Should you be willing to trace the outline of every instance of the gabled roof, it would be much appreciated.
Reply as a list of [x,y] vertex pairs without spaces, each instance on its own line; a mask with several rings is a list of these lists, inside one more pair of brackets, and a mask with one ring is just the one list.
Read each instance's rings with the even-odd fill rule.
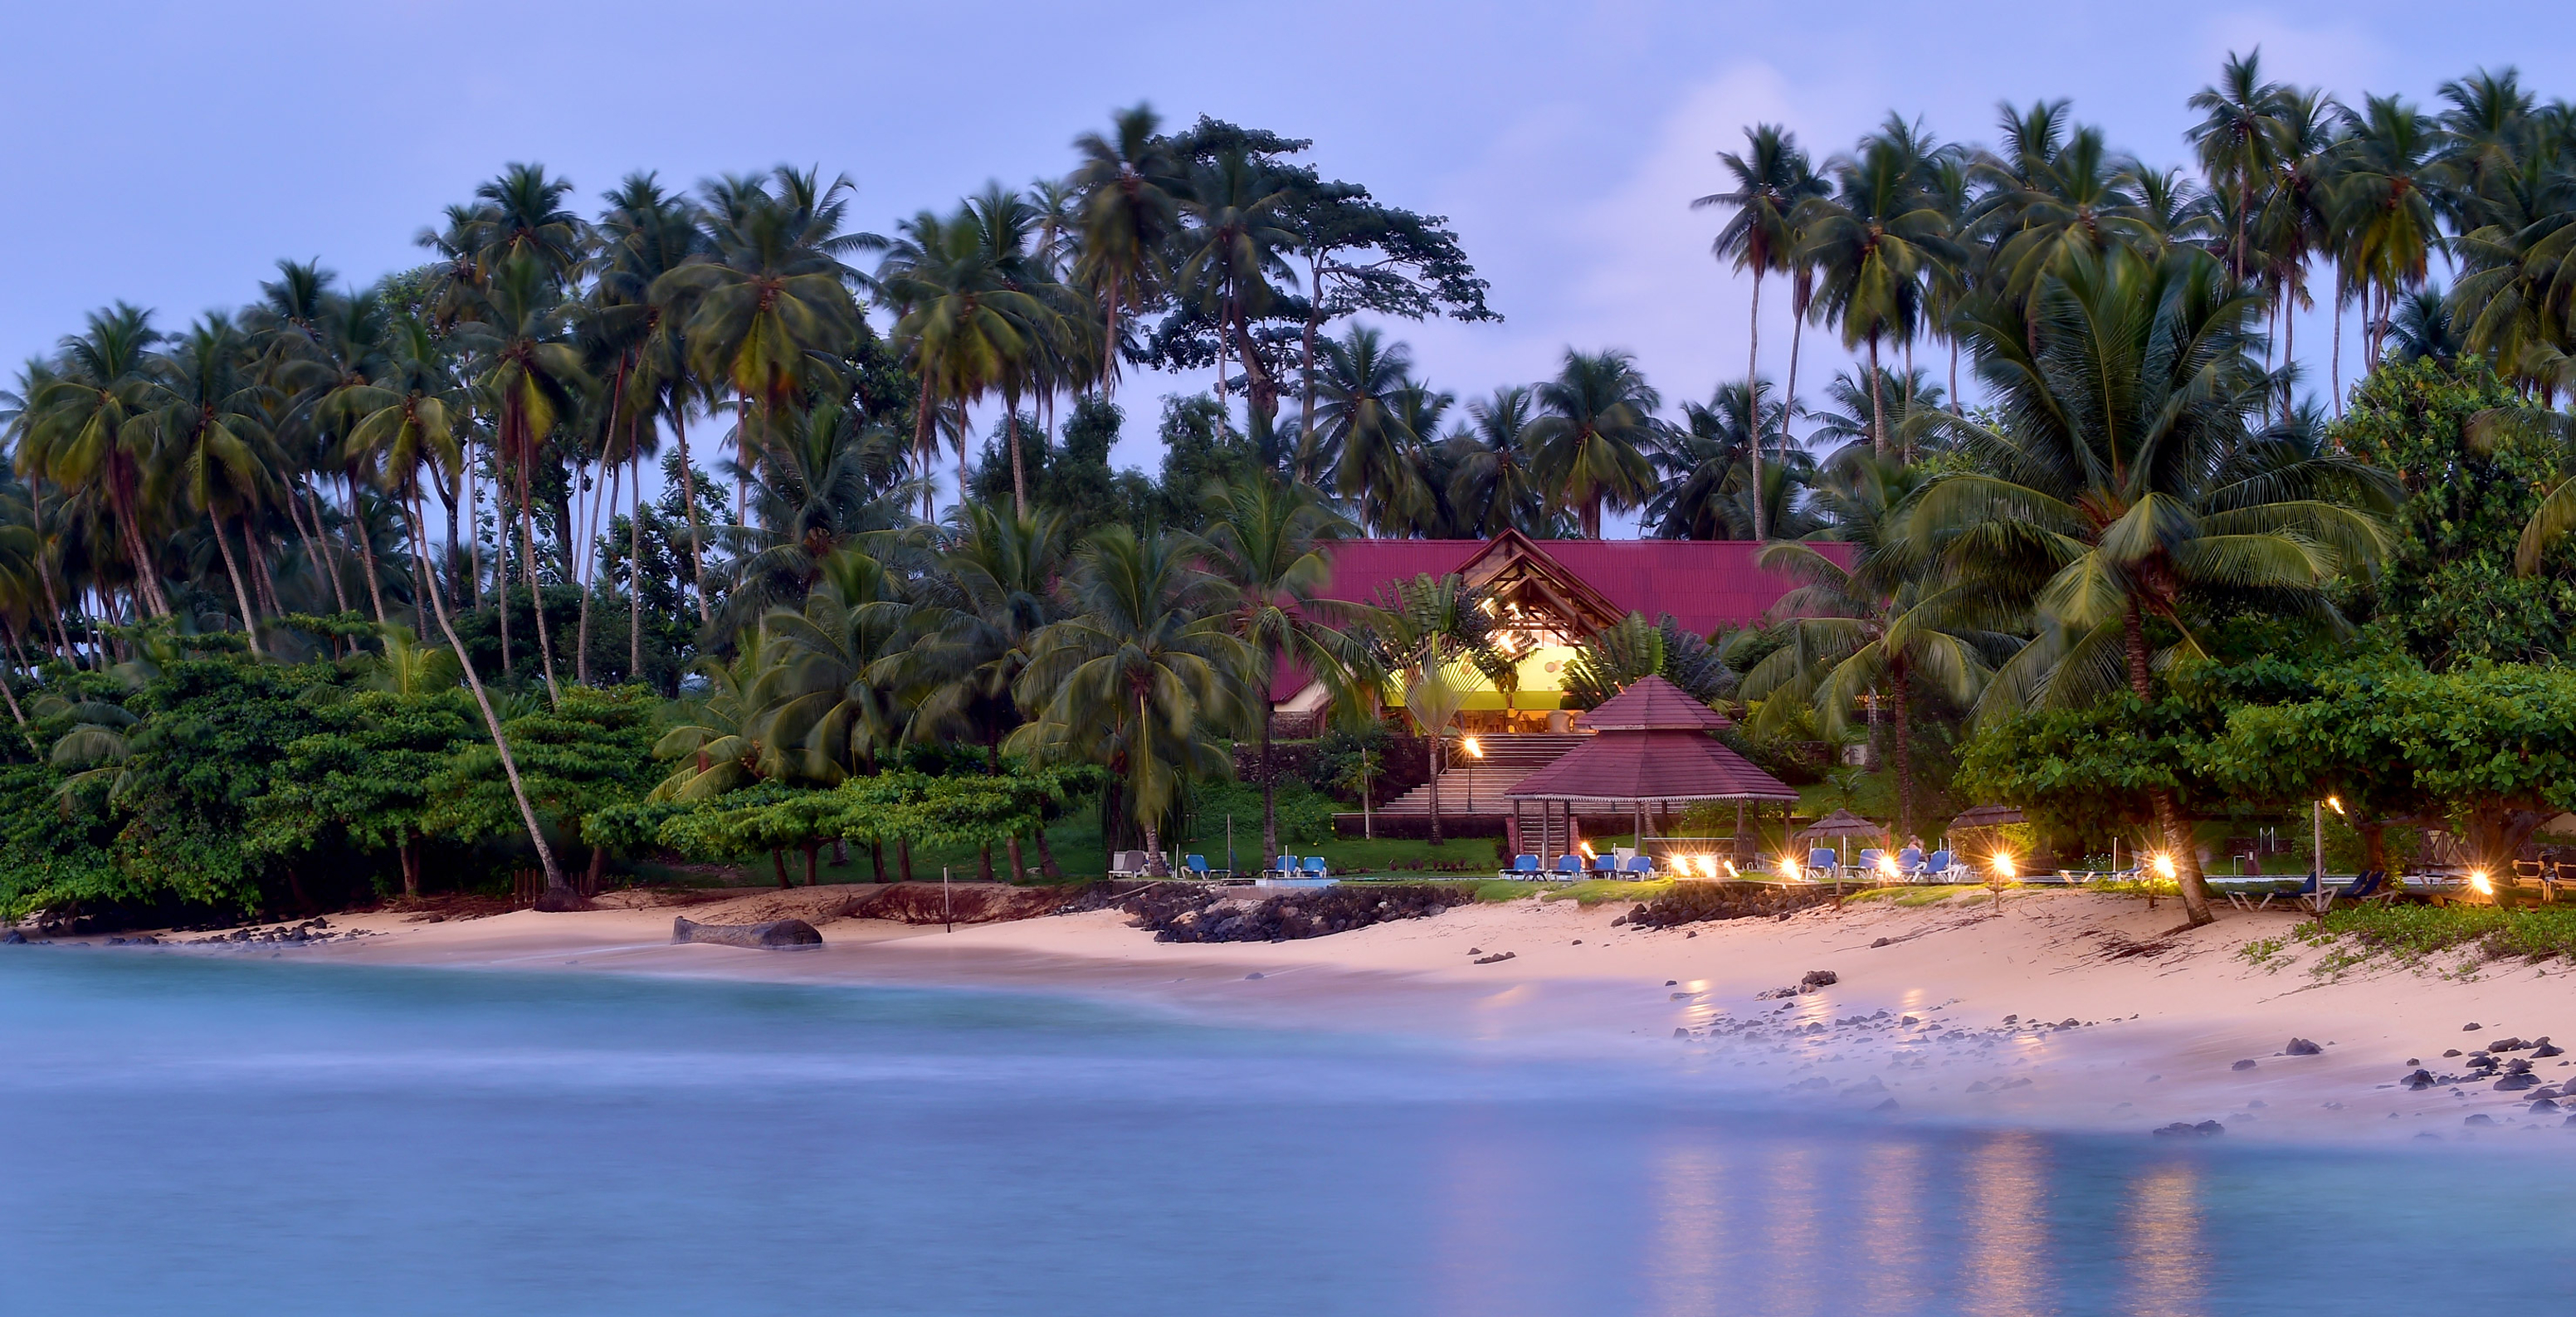
[[1454,569],[1466,585],[1495,596],[1524,611],[1537,610],[1565,621],[1576,636],[1588,635],[1618,624],[1628,613],[1579,576],[1567,569],[1534,541],[1516,529],[1507,528]]
[[1798,793],[1699,730],[1612,731],[1595,736],[1506,789],[1505,795],[1518,799],[1554,799],[1584,801],[1798,800]]
[[[1761,546],[1753,542],[1665,540],[1531,540],[1512,531],[1508,557],[1497,559],[1486,552],[1507,541],[1348,539],[1325,550],[1333,571],[1318,596],[1352,602],[1372,602],[1386,583],[1426,574],[1436,578],[1455,572],[1474,582],[1467,569],[1521,565],[1534,582],[1543,581],[1585,612],[1615,621],[1633,611],[1651,622],[1669,612],[1683,628],[1703,635],[1722,627],[1758,622],[1795,583],[1760,568],[1755,561]],[[1852,545],[1821,542],[1813,547],[1845,566],[1851,565]],[[1571,593],[1561,578],[1571,578],[1581,589]]]
[[1732,725],[1730,719],[1697,700],[1669,679],[1649,674],[1635,680],[1616,695],[1580,717],[1579,726],[1585,730],[1600,732],[1619,730],[1665,730],[1716,731]]

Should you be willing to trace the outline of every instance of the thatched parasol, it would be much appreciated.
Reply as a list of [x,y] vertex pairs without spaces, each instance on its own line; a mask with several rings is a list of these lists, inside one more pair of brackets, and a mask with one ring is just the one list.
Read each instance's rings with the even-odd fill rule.
[[1885,826],[1842,809],[1838,809],[1798,833],[1799,838],[1812,840],[1829,838],[1836,839],[1838,856],[1845,859],[1843,840],[1852,837],[1884,838],[1886,834]]

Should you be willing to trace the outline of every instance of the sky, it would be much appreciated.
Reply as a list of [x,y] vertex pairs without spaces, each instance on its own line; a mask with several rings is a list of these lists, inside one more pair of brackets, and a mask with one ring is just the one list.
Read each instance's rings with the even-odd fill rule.
[[[998,179],[1015,184],[1070,168],[1070,139],[1140,100],[1181,124],[1201,113],[1315,140],[1314,164],[1396,205],[1446,216],[1490,287],[1501,324],[1394,324],[1427,379],[1466,398],[1549,374],[1568,347],[1629,349],[1673,405],[1745,372],[1750,288],[1707,254],[1720,214],[1687,203],[1725,185],[1716,152],[1740,148],[1745,124],[1779,121],[1822,159],[1898,110],[1946,140],[1991,141],[1997,101],[2072,97],[2075,113],[2151,164],[2186,164],[2187,99],[2232,52],[2260,47],[2269,74],[2357,98],[2366,90],[2430,101],[2441,82],[2482,66],[2519,65],[2544,96],[2576,96],[2576,29],[2558,5],[2239,4],[1579,3],[1315,1],[1295,4],[1093,5],[1036,2],[667,4],[647,0],[507,6],[439,2],[32,4],[19,0],[0,48],[0,164],[10,185],[0,229],[0,350],[12,362],[46,351],[90,309],[121,299],[158,309],[163,327],[249,300],[279,257],[314,258],[358,281],[423,260],[413,236],[510,161],[536,160],[577,183],[585,212],[626,172],[649,168],[671,184],[791,162],[851,176],[860,223],[876,231]],[[1119,461],[1153,467],[1152,397],[1207,381],[1142,375],[1123,386],[1131,417]],[[1776,283],[1764,303],[1763,374],[1784,374],[1789,321]],[[2300,356],[2323,389],[2327,335],[2323,319],[2299,326]],[[1831,333],[1810,330],[1801,393],[1835,367]]]

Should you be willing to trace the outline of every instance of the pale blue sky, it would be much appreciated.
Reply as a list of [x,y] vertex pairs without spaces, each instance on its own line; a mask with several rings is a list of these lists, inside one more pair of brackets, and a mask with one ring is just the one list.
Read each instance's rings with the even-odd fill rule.
[[[1450,215],[1508,321],[1498,326],[1400,326],[1432,381],[1466,395],[1544,373],[1567,344],[1631,348],[1671,399],[1698,395],[1744,366],[1745,289],[1705,255],[1716,218],[1685,203],[1721,184],[1714,156],[1756,118],[1783,121],[1820,155],[1842,147],[1896,106],[1948,138],[1989,138],[1996,100],[2073,96],[2077,113],[2150,162],[2182,163],[2187,94],[2212,78],[2226,52],[2260,44],[2273,74],[2346,94],[2395,90],[2419,98],[2479,64],[2518,64],[2545,95],[2576,95],[2576,28],[2559,5],[1886,4],[1350,3],[1242,5],[546,3],[22,3],[0,48],[0,159],[11,188],[0,216],[0,350],[11,362],[45,349],[89,308],[120,297],[159,308],[165,325],[246,300],[278,256],[315,257],[359,279],[418,262],[413,233],[509,160],[539,159],[594,195],[629,170],[652,167],[673,183],[788,161],[851,174],[868,227],[954,199],[992,177],[1015,183],[1067,167],[1069,138],[1140,98],[1180,121],[1202,112],[1314,139],[1323,172],[1364,182],[1388,202]],[[1785,366],[1786,316],[1766,316],[1765,372]],[[1135,412],[1182,382],[1144,377],[1128,386]],[[1151,436],[1132,423],[1125,461],[1153,463]],[[2323,376],[2323,324],[2299,343]]]

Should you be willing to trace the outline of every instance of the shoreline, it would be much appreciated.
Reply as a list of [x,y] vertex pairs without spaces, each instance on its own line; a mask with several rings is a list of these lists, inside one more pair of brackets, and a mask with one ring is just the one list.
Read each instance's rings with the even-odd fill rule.
[[[1884,900],[1658,930],[1613,925],[1628,905],[1525,900],[1471,905],[1318,938],[1276,943],[1158,943],[1113,909],[956,927],[820,918],[824,948],[776,952],[667,942],[675,912],[703,922],[748,922],[826,908],[858,888],[797,888],[693,904],[411,923],[401,913],[331,916],[329,942],[168,945],[160,950],[367,965],[625,974],[825,986],[990,990],[1068,995],[1175,1012],[1203,1023],[1407,1034],[1467,1047],[1644,1061],[1729,1094],[1863,1119],[2134,1135],[2216,1120],[2229,1138],[2303,1142],[2480,1141],[2558,1147],[2576,1133],[2576,1112],[2532,1111],[2533,1096],[2576,1082],[2576,1055],[2529,1059],[2542,1088],[2499,1093],[2489,1078],[2413,1091],[2397,1085],[2415,1067],[2455,1077],[2486,1043],[2553,1036],[2576,1045],[2576,966],[2488,961],[2463,976],[2381,957],[2321,979],[2308,970],[2327,950],[2295,945],[2257,965],[2240,952],[2249,940],[2280,937],[2297,916],[2230,911],[2200,930],[2175,930],[2175,913],[2130,898],[2079,892],[2017,891],[1996,911],[1983,894],[1905,908]],[[1838,981],[1805,994],[1759,999],[1754,994],[1796,985],[1808,971],[1830,971]],[[2317,1055],[2284,1055],[2293,1038],[2315,1041]]]

